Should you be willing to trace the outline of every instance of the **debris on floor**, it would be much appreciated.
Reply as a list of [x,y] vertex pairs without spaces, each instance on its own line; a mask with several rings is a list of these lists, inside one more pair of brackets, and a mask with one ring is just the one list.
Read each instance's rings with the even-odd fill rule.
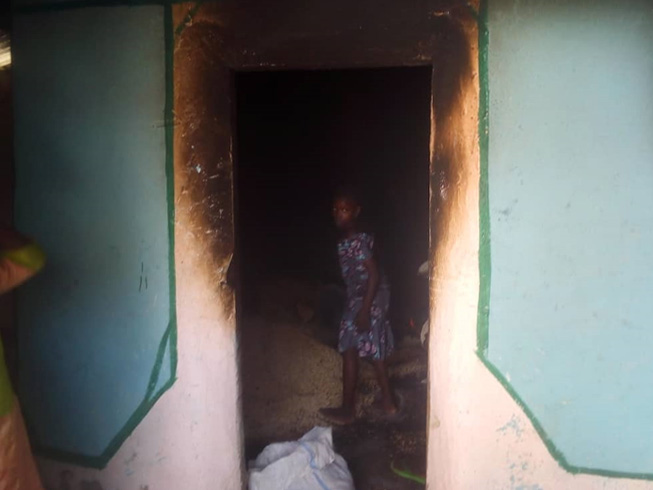
[[[246,452],[246,457],[253,458],[265,447],[273,442],[295,440],[314,427],[325,423],[318,415],[319,408],[338,405],[341,400],[341,357],[336,350],[337,325],[324,326],[318,320],[324,309],[305,296],[309,288],[293,286],[291,294],[276,282],[272,297],[284,308],[276,308],[266,300],[265,308],[256,315],[247,316],[241,323],[241,366]],[[357,421],[349,426],[333,428],[334,449],[346,460],[357,490],[416,490],[425,488],[420,479],[426,474],[426,399],[427,353],[417,333],[413,336],[405,336],[398,342],[396,351],[388,360],[389,373],[393,386],[404,401],[403,415],[399,420],[387,421],[372,407],[379,391],[372,366],[364,361],[360,365],[358,392]],[[292,296],[299,290],[304,298],[285,297],[284,293]],[[309,308],[314,308],[315,315],[309,314]],[[417,476],[411,479],[405,475]]]
[[250,463],[249,472],[249,490],[355,490],[353,480],[344,459],[334,451],[331,428],[323,427],[315,427],[297,441],[276,443],[268,445],[256,459]]

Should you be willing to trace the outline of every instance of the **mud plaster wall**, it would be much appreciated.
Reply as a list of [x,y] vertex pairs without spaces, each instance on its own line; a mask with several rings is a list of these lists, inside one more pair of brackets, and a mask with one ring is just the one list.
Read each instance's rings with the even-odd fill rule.
[[175,375],[171,330],[175,326],[168,211],[165,134],[162,108],[165,100],[163,8],[152,6],[135,9],[80,9],[15,16],[14,29],[16,132],[16,223],[22,230],[34,236],[44,249],[49,262],[41,273],[18,290],[19,372],[19,393],[34,445],[42,452],[97,467],[105,463]]
[[432,257],[433,327],[430,350],[429,488],[614,488],[644,488],[646,484],[567,474],[555,463],[520,408],[476,356],[476,316],[478,300],[479,160],[478,108],[479,104],[478,33],[473,13],[464,5],[433,1],[415,6],[387,2],[339,3],[315,2],[298,9],[292,1],[271,5],[240,1],[215,4],[181,4],[174,7],[174,20],[166,10],[166,28],[174,33],[175,262],[176,266],[179,364],[177,382],[159,401],[103,470],[92,470],[44,459],[40,461],[45,481],[50,489],[152,489],[187,488],[190,481],[195,489],[240,488],[242,464],[237,371],[237,341],[232,290],[225,284],[227,269],[233,252],[231,177],[232,169],[230,69],[263,69],[406,65],[428,63],[435,65],[432,145],[432,227],[438,227],[440,237]]
[[[528,489],[652,488],[651,482],[571,473],[562,467],[549,451],[523,410],[476,355],[479,278],[478,264],[480,219],[479,213],[480,183],[479,147],[477,141],[457,141],[460,170],[457,193],[452,195],[443,217],[442,238],[436,250],[436,265],[432,281],[433,303],[430,354],[431,417],[430,421],[429,470],[430,488],[447,489],[455,488]],[[489,24],[490,63],[515,61],[514,49],[526,49],[521,43],[501,44],[509,39],[504,33],[518,31],[528,38],[536,22],[542,28],[540,41],[565,43],[550,15],[569,28],[574,22],[565,7],[547,5],[548,18],[540,14],[532,18],[519,15],[521,2],[489,2],[490,18],[498,22]],[[486,152],[486,138],[487,81],[480,72],[481,100],[471,91],[460,97],[461,109],[455,113],[462,115],[464,105],[471,107],[481,102],[480,147]],[[495,69],[495,85],[490,84],[490,99],[495,90],[505,96],[499,109],[513,108],[515,92],[506,93],[501,84],[505,75],[497,66],[490,65],[490,70]],[[491,151],[488,164],[490,168],[498,162],[492,159],[521,147],[520,138],[500,135],[503,145]],[[563,97],[572,81],[569,74],[562,75],[563,81],[556,89],[548,85],[552,82],[532,72],[536,85]],[[542,117],[548,101],[536,109],[526,103],[510,113],[509,123],[517,118]],[[515,87],[521,87],[532,66],[523,65],[513,73]],[[489,105],[489,134],[498,129],[494,124],[493,106]],[[528,152],[515,165],[517,171],[526,170]],[[460,121],[470,134],[475,130],[476,121]],[[563,106],[561,113],[562,120],[571,116]],[[524,61],[538,55],[524,51]],[[534,131],[530,136],[537,142],[542,136]],[[538,317],[532,311],[524,320]],[[581,127],[591,121],[580,118]],[[530,92],[524,92],[525,100],[530,100]],[[481,53],[481,69],[486,61]],[[547,124],[555,125],[558,121],[547,120]],[[481,50],[485,43],[481,32]],[[490,186],[490,203],[494,195]],[[587,48],[591,56],[599,56]],[[509,236],[499,236],[504,242]]]
[[[214,255],[212,246],[230,242],[217,230],[230,230],[231,221],[215,223],[203,212],[205,201],[197,202],[196,183],[188,165],[175,165],[174,229],[177,291],[177,323],[179,327],[177,380],[101,470],[61,462],[58,458],[41,457],[39,461],[46,488],[96,490],[100,489],[241,488],[240,442],[234,320],[225,304],[231,295],[220,284],[226,268]],[[132,162],[130,171],[141,172],[146,162],[165,168],[163,132],[177,122],[164,120],[164,107],[175,102],[159,89],[169,82],[162,67],[171,65],[174,47],[165,43],[173,37],[171,9],[158,6],[69,9],[64,7],[42,13],[27,12],[21,20],[23,28],[39,26],[39,34],[30,38],[32,51],[25,53],[27,40],[23,37],[23,51],[16,57],[35,72],[44,71],[44,63],[25,63],[35,51],[54,48],[45,44],[43,32],[58,31],[57,40],[88,29],[82,43],[56,47],[54,58],[63,57],[72,80],[45,100],[62,103],[61,91],[76,84],[80,74],[92,77],[101,91],[108,89],[116,97],[115,85],[143,72],[156,80],[138,79],[118,94],[124,96],[132,89],[143,91],[141,100],[131,103],[134,119],[148,118],[147,125],[161,137],[159,157]],[[175,132],[174,163],[190,161],[194,175],[200,175],[195,160],[203,163],[201,150],[194,154],[194,140],[215,142],[213,133],[196,133],[193,115],[202,110],[193,101],[206,101],[188,95],[202,92],[198,86],[188,85],[187,80],[204,80],[201,73],[194,79],[174,79],[177,94],[186,94],[189,104],[178,111],[179,130]],[[119,99],[108,105],[98,94],[84,107],[74,106],[74,114],[90,118],[99,111],[109,111],[108,121],[127,123],[132,120],[111,119],[115,106],[121,107]],[[100,67],[93,59],[72,57],[69,51],[92,49],[97,53],[98,32],[114,31],[115,41],[102,43],[100,47],[113,48],[99,57]],[[149,218],[142,208],[135,206],[121,215],[125,222]],[[124,148],[126,137],[119,126],[105,133],[106,138],[115,138],[116,148]],[[152,42],[160,49],[140,58],[136,65],[119,66],[140,53]],[[74,155],[76,146],[61,145],[62,159]],[[82,189],[70,189],[70,195],[79,197],[92,190],[87,182]],[[29,115],[30,101],[23,100],[18,111],[23,118]],[[150,179],[151,183],[165,196],[166,182]],[[134,151],[142,156],[149,146],[144,138]],[[33,85],[23,84],[23,96],[35,95]],[[48,126],[40,132],[49,140],[57,131]],[[79,131],[79,121],[74,120],[65,125],[68,130]],[[125,248],[122,252],[128,259],[134,257],[135,249]],[[103,356],[90,360],[92,366],[101,367]],[[153,116],[145,110],[156,96]],[[125,182],[117,182],[118,187],[129,184],[129,172],[124,172]],[[136,372],[122,373],[123,379],[133,379]],[[113,63],[119,67],[108,74],[104,70]],[[163,367],[172,354],[164,353]],[[231,220],[230,208],[221,212]],[[34,133],[23,129],[23,138]],[[165,200],[159,210],[166,214]],[[131,43],[121,49],[120,42]],[[216,85],[217,93],[226,93]],[[183,53],[183,43],[177,48]]]
[[[317,1],[298,11],[292,2],[261,6],[251,2],[223,2],[215,4],[173,6],[173,18],[165,17],[174,35],[174,97],[175,253],[177,288],[178,348],[178,380],[149,413],[103,471],[89,470],[43,459],[40,464],[47,484],[53,488],[100,486],[104,488],[184,488],[192,481],[193,488],[239,488],[241,484],[242,453],[238,399],[237,354],[233,291],[225,282],[233,251],[233,227],[231,102],[230,69],[313,68],[416,65],[437,63],[438,69],[434,78],[434,103],[443,129],[447,127],[459,90],[474,90],[474,86],[460,79],[471,76],[468,69],[473,60],[468,44],[476,42],[472,8],[436,2],[418,6],[399,6],[394,2],[373,2],[353,7],[344,1],[339,7]],[[433,136],[439,157],[433,180],[444,189],[451,178],[452,153],[449,141]],[[439,208],[447,193],[434,195],[434,208]]]
[[649,1],[604,1],[518,5],[497,0],[489,18],[491,32],[489,60],[490,108],[489,183],[489,218],[486,228],[493,240],[488,270],[490,291],[487,357],[534,415],[553,450],[569,468],[653,477],[653,447],[647,434],[653,433],[653,396],[635,387],[646,385],[653,374],[650,291],[653,287],[653,255],[650,245],[653,240],[653,141],[653,7]]
[[[229,191],[231,184],[232,144],[229,136],[231,117],[228,69],[282,69],[409,65],[428,62],[434,65],[433,97],[434,119],[432,180],[436,192],[432,197],[433,227],[447,226],[449,202],[456,201],[468,175],[456,168],[456,161],[472,154],[476,144],[477,98],[468,96],[478,91],[473,68],[476,58],[476,24],[468,7],[444,9],[435,4],[427,11],[408,11],[383,6],[365,11],[379,17],[362,16],[360,11],[325,19],[324,15],[335,15],[321,9],[317,3],[299,12],[277,4],[274,11],[239,3],[232,5],[207,4],[198,9],[192,4],[175,7],[175,26],[178,18],[184,20],[184,26],[177,29],[175,57],[176,91],[187,87],[192,89],[188,94],[176,93],[176,131],[185,134],[208,135],[212,140],[191,139],[182,143],[188,154],[176,168],[177,176],[181,172],[188,187],[182,187],[196,210],[196,238],[205,244],[194,244],[206,253],[211,253],[218,267],[224,267],[234,249],[231,228],[212,236],[216,225],[230,226],[231,198]],[[219,275],[213,279],[213,294],[230,316],[233,312],[232,298],[227,288],[217,287],[225,278]],[[398,26],[406,17],[412,22],[413,29]],[[233,327],[232,318],[221,326],[228,333]],[[206,112],[211,106],[215,113]]]

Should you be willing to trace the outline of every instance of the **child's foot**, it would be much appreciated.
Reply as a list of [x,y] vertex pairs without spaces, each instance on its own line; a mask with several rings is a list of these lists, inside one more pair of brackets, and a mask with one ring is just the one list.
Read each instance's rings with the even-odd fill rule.
[[355,415],[353,410],[347,409],[343,407],[339,407],[335,408],[323,408],[319,410],[319,414],[327,420],[333,424],[338,425],[347,425],[353,423],[355,420]]
[[392,398],[388,399],[384,398],[378,398],[374,400],[373,407],[374,411],[380,416],[385,419],[392,420],[396,418],[401,418],[402,414],[402,409],[404,401],[402,396],[398,394],[394,394]]
[[396,402],[392,399],[388,399],[382,398],[384,399],[379,399],[375,400],[373,404],[373,408],[378,411],[382,412],[387,415],[394,415],[399,412],[399,408]]
[[393,399],[384,399],[380,404],[380,408],[388,415],[394,415],[398,413],[399,409],[397,405]]

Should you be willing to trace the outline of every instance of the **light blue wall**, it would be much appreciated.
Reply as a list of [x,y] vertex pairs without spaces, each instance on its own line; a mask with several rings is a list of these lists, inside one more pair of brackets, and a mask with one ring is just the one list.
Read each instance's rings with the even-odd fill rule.
[[646,1],[541,1],[489,0],[489,74],[490,110],[489,183],[491,245],[491,287],[488,355],[534,415],[554,445],[572,467],[653,475],[653,3]]
[[93,465],[103,464],[146,411],[174,372],[174,310],[171,306],[171,279],[164,112],[166,94],[163,7],[100,8],[21,15],[15,17],[13,38],[16,118],[17,225],[35,236],[47,251],[48,267],[20,292],[18,317],[20,332],[20,396],[35,445]]

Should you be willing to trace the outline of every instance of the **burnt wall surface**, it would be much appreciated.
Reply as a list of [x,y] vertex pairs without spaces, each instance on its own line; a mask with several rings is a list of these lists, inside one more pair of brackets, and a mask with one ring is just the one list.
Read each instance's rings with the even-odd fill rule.
[[[477,5],[450,1],[395,2],[366,0],[360,3],[312,1],[301,4],[287,0],[275,3],[231,0],[214,2],[132,6],[86,8],[81,2],[17,2],[19,26],[22,30],[16,65],[23,67],[17,119],[23,126],[18,136],[24,160],[34,163],[32,175],[56,175],[61,165],[71,163],[90,180],[72,183],[77,186],[65,195],[69,199],[83,196],[82,211],[99,195],[94,185],[107,187],[102,172],[126,167],[116,190],[134,182],[131,172],[155,163],[161,180],[142,179],[148,191],[131,195],[150,197],[119,213],[112,211],[118,225],[145,220],[142,230],[161,225],[161,238],[154,242],[169,244],[168,255],[174,254],[174,262],[161,264],[160,271],[170,271],[170,314],[178,319],[165,332],[145,327],[125,329],[128,333],[159,333],[160,350],[142,409],[107,447],[108,424],[93,424],[93,430],[76,429],[79,442],[103,432],[91,447],[80,447],[90,459],[70,458],[70,452],[81,450],[79,445],[52,452],[40,462],[46,484],[55,489],[64,476],[71,489],[95,480],[105,488],[184,488],[191,477],[195,488],[237,488],[242,480],[241,437],[234,291],[227,279],[235,248],[234,219],[234,71],[422,66],[432,66],[430,165],[432,196],[431,230],[438,229],[438,244],[448,236],[443,226],[462,180],[457,159],[477,143],[474,124],[460,131],[463,118],[474,122],[476,83],[474,78]],[[38,411],[53,405],[36,403],[37,388],[56,390],[61,407],[70,401],[73,411],[61,410],[63,422],[37,426],[41,445],[73,426],[84,415],[90,414],[70,392],[75,389],[59,363],[47,372],[66,382],[32,385],[31,400],[24,408],[29,419],[37,420]],[[104,350],[96,357],[88,347],[101,341],[96,321],[62,323],[74,360],[83,355],[78,372],[121,373],[103,366],[127,356],[129,349]],[[123,109],[158,143],[156,157],[138,156],[146,147],[143,138],[130,139],[135,133],[124,134]],[[89,145],[110,143],[94,131],[115,137],[115,147],[126,151],[133,142],[134,152],[112,164],[102,165],[113,152]],[[149,219],[142,207],[165,187],[172,191],[170,175],[163,178],[162,170],[173,170],[174,189],[154,210],[161,219]],[[127,286],[115,289],[120,296],[138,291],[144,267],[139,263]],[[49,149],[28,144],[36,126],[58,161],[36,157]],[[33,380],[38,378],[37,348],[23,361]],[[22,172],[22,189],[49,184]],[[135,246],[121,248],[123,263],[139,259]],[[55,286],[44,274],[29,287]],[[44,234],[62,247],[70,235]],[[34,329],[33,342],[47,343],[47,334]],[[102,311],[117,311],[111,295],[100,295],[109,306]],[[51,180],[58,191],[70,183],[62,178]],[[90,401],[102,400],[87,389],[79,390]],[[157,309],[168,313],[167,302],[159,295]],[[51,114],[67,115],[66,124],[57,123]],[[37,220],[23,213],[23,223],[34,225]],[[50,74],[57,83],[41,90]],[[133,382],[136,370],[120,378]],[[44,107],[52,107],[47,117],[39,117]],[[100,406],[108,411],[119,398]],[[99,117],[98,105],[112,117]],[[137,237],[135,233],[121,233],[126,240]],[[166,199],[175,212],[166,215]],[[153,275],[149,275],[149,295],[153,289]],[[115,125],[104,131],[99,123]],[[80,234],[94,228],[79,226]],[[93,263],[85,270],[100,271]],[[83,148],[83,158],[72,158]],[[51,271],[72,270],[68,265]],[[75,131],[87,136],[74,139]],[[71,312],[80,311],[70,302]],[[151,44],[152,50],[138,55]],[[98,249],[112,240],[104,239]]]
[[[185,172],[188,180],[184,190],[195,205],[195,218],[199,234],[211,250],[221,271],[233,255],[234,239],[232,232],[233,212],[233,142],[232,125],[234,114],[233,71],[282,70],[433,65],[433,129],[431,173],[435,188],[444,190],[433,195],[432,210],[439,210],[451,182],[456,182],[454,128],[450,126],[460,95],[472,79],[473,58],[469,40],[474,39],[477,13],[474,7],[463,2],[444,2],[434,1],[408,5],[391,2],[367,2],[354,6],[344,3],[314,2],[298,6],[291,2],[276,2],[274,6],[257,2],[224,2],[201,4],[182,4],[174,6],[175,44],[175,122],[177,138],[177,171]],[[226,283],[223,277],[216,284]],[[431,222],[432,231],[438,226]]]
[[[198,264],[194,276],[209,287],[207,294],[222,311],[222,321],[212,326],[237,341],[233,284],[228,281],[236,247],[234,231],[234,163],[237,159],[235,125],[236,106],[234,80],[236,72],[253,71],[428,66],[432,67],[431,88],[430,175],[430,214],[431,246],[439,249],[456,240],[447,230],[454,208],[466,209],[462,200],[472,172],[467,170],[478,167],[478,74],[477,70],[478,4],[435,1],[417,2],[363,1],[355,4],[343,1],[279,2],[224,1],[213,3],[173,5],[174,61],[175,200],[177,212],[178,259]],[[235,368],[238,358],[231,345],[219,345],[220,368]],[[217,421],[222,427],[222,445],[230,443],[229,435],[237,434],[229,421]],[[190,247],[186,256],[180,258],[182,238]],[[178,277],[179,297],[183,297],[184,280]],[[231,405],[217,409],[226,416],[231,413]],[[185,327],[180,324],[180,340],[184,335]],[[431,259],[435,267],[437,254],[431,253]],[[431,294],[431,301],[437,302],[437,295]],[[432,468],[436,475],[443,468]],[[222,397],[230,396],[222,390]]]

